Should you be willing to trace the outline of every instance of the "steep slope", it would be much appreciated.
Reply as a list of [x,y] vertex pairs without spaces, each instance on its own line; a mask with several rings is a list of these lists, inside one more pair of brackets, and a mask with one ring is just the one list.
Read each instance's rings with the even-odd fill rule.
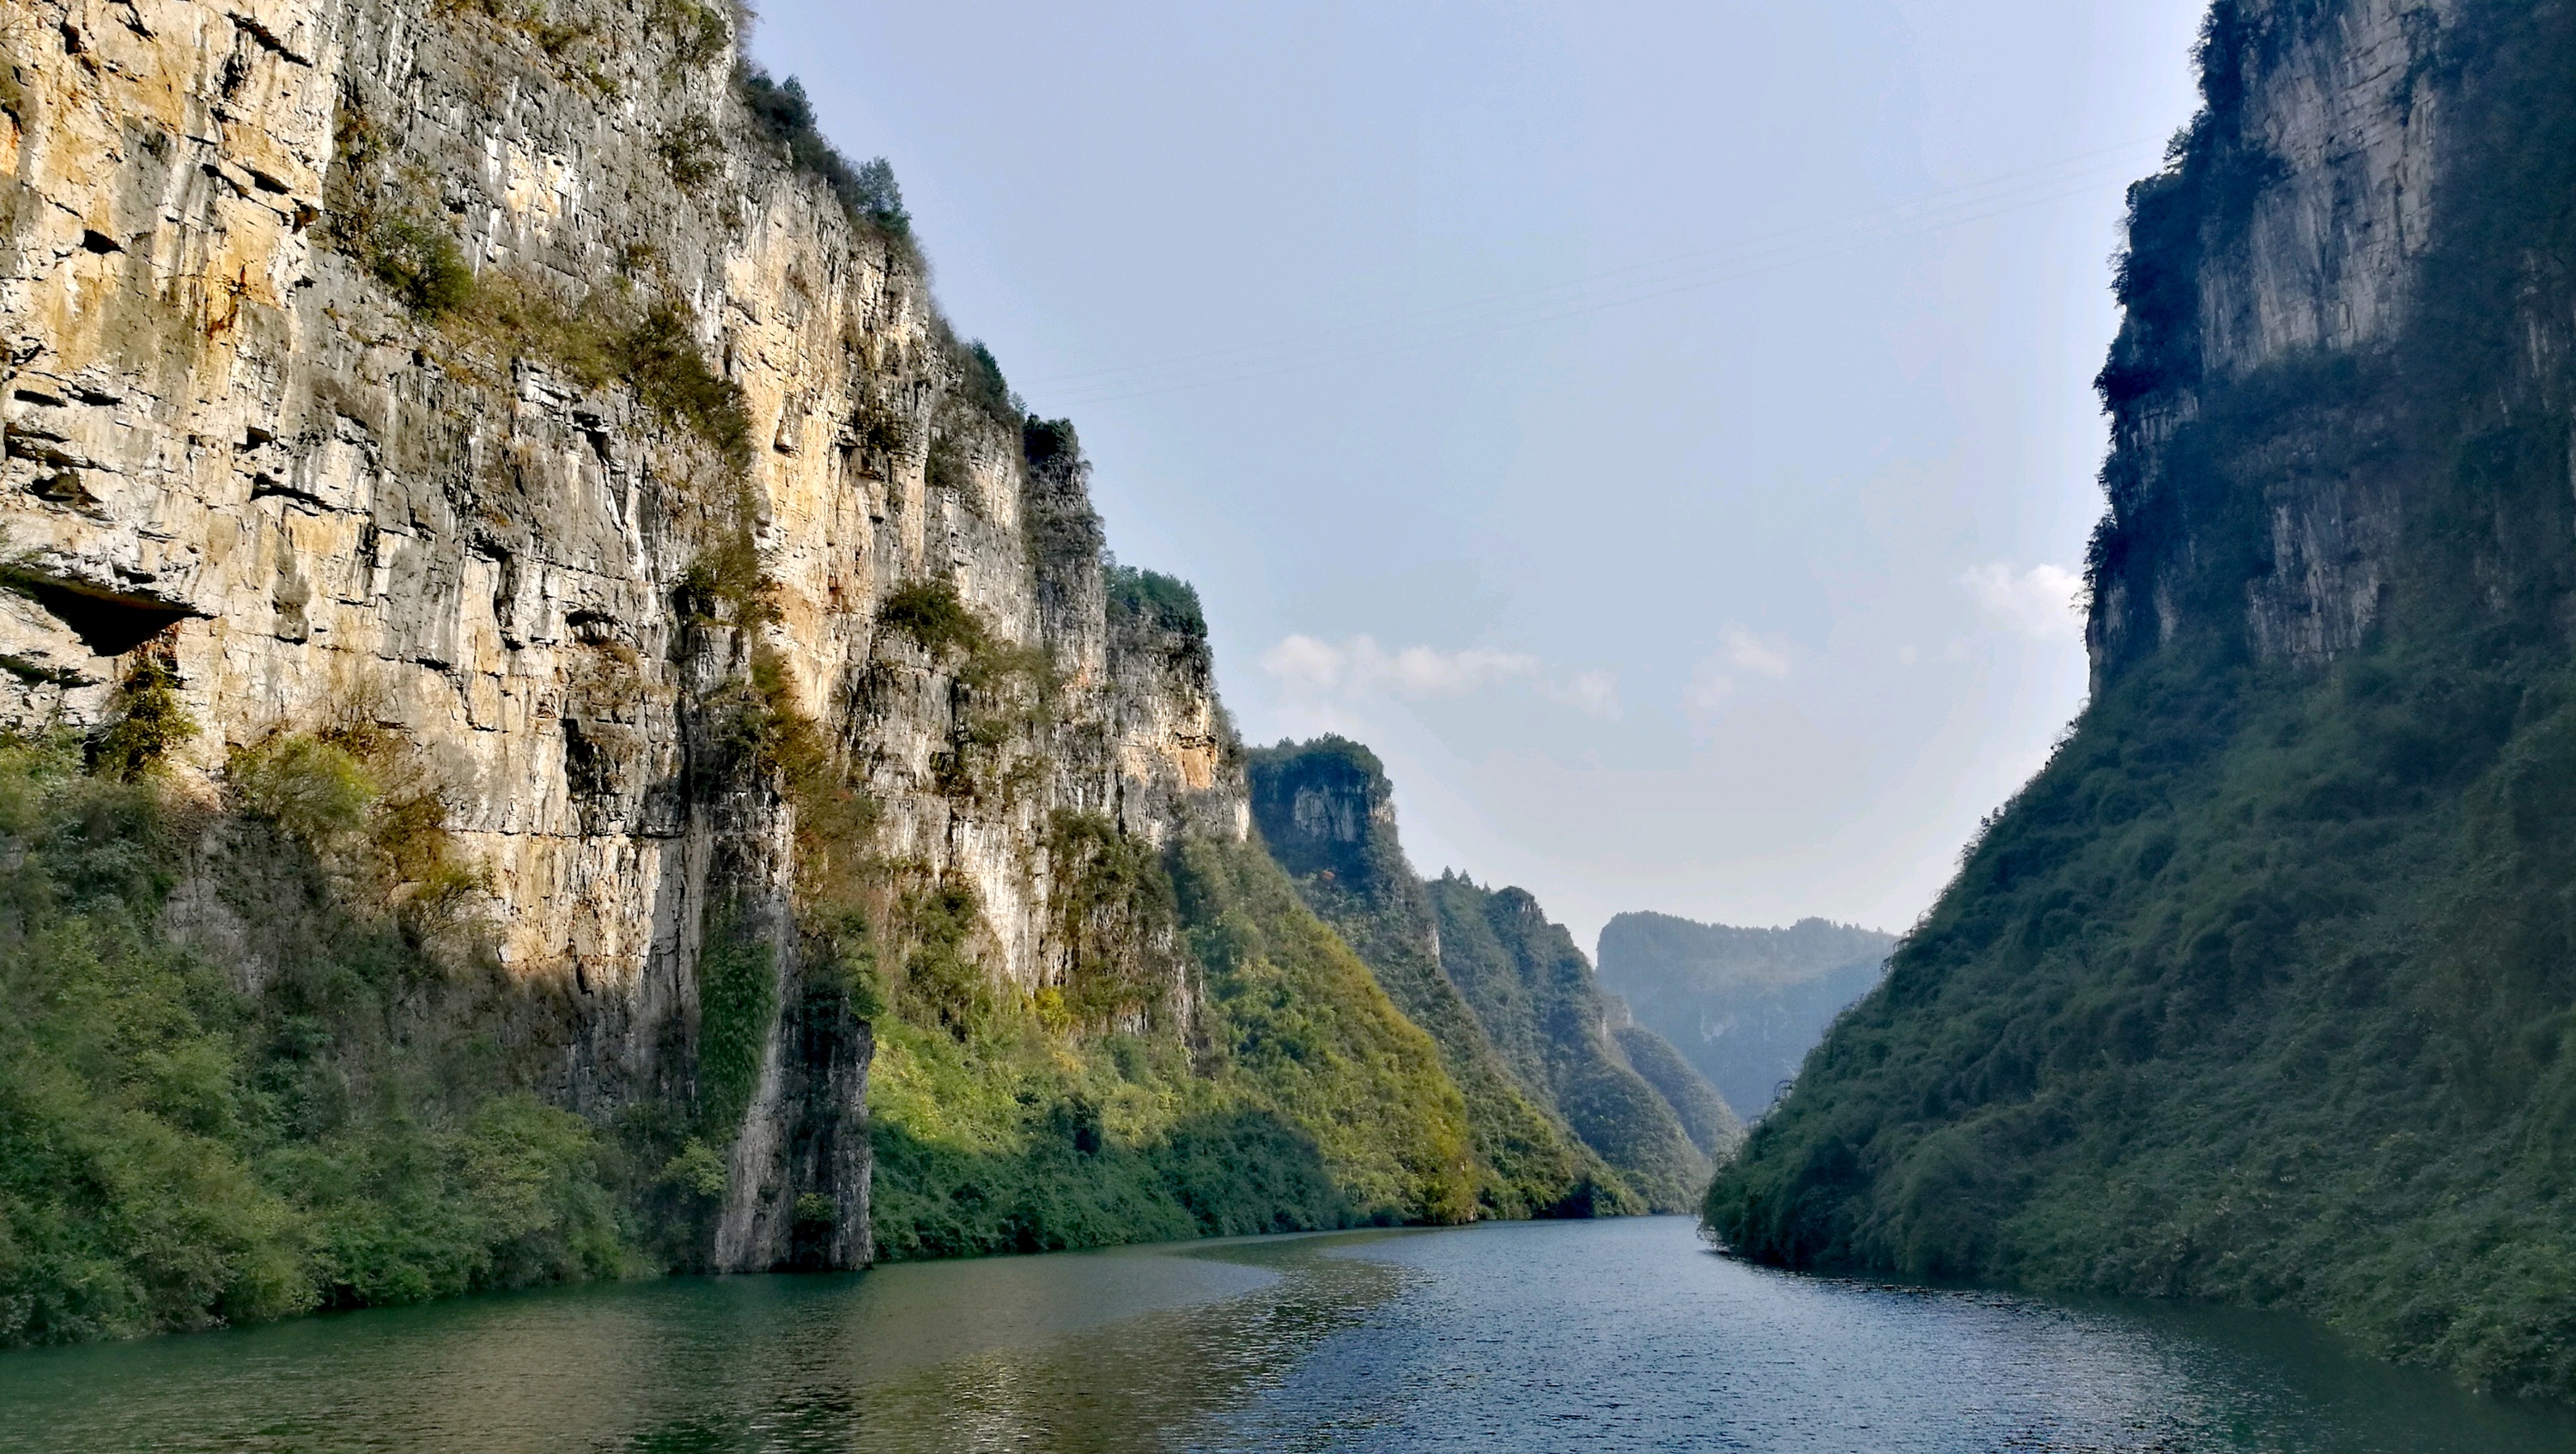
[[1628,1001],[1638,1022],[1671,1042],[1732,1106],[1756,1115],[1769,1106],[1840,1012],[1876,985],[1895,940],[1891,935],[1811,918],[1784,929],[1755,929],[1703,924],[1659,913],[1625,913],[1612,918],[1600,934],[1596,963],[1602,984]]
[[1523,1085],[1536,1091],[1653,1211],[1686,1209],[1699,1191],[1710,1165],[1663,1096],[1630,1066],[1611,1035],[1614,1007],[1599,991],[1588,962],[1562,926],[1547,921],[1533,896],[1518,888],[1488,889],[1451,872],[1426,886],[1437,918],[1441,966],[1477,1018],[1504,1067]]
[[2576,878],[2576,429],[2576,8],[2556,1],[2229,0],[2212,10],[2202,59],[2205,112],[2176,142],[2168,170],[2132,188],[2122,330],[2100,379],[2114,434],[2091,565],[2094,698],[2068,742],[1973,844],[1960,875],[1709,1194],[1708,1220],[1738,1250],[1782,1262],[2220,1298],[2316,1310],[2394,1354],[2443,1363],[2495,1388],[2576,1394],[2576,925],[2565,890]]
[[1479,1169],[1478,1201],[1485,1215],[1506,1218],[1642,1210],[1615,1173],[1552,1112],[1544,1082],[1518,1083],[1503,1066],[1475,1016],[1441,967],[1437,923],[1426,889],[1403,855],[1395,823],[1391,788],[1374,753],[1343,738],[1250,751],[1246,768],[1255,823],[1270,853],[1294,880],[1302,899],[1349,943],[1408,1017],[1431,1034],[1451,1077],[1465,1093],[1469,1130]]
[[1713,1161],[1731,1156],[1746,1136],[1746,1126],[1716,1089],[1665,1038],[1633,1022],[1623,1001],[1608,997],[1610,1036],[1623,1061],[1664,1100],[1696,1150]]
[[1107,568],[1073,427],[1028,416],[990,356],[940,319],[890,171],[835,154],[796,89],[738,69],[738,9],[683,0],[496,5],[424,0],[8,1],[0,10],[0,335],[8,340],[0,609],[0,869],[14,913],[0,951],[0,1341],[90,1337],[640,1268],[852,1267],[893,1254],[1467,1214],[1463,1111],[1430,1044],[1253,862],[1238,748],[1216,701],[1203,621],[1179,583]]

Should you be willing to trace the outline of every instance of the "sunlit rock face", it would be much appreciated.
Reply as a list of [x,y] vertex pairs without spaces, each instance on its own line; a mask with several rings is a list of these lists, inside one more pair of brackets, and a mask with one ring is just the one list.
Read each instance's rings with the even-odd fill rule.
[[[965,882],[982,908],[977,954],[999,980],[1032,990],[1060,971],[1049,929],[1047,827],[1061,811],[1104,815],[1130,835],[1245,831],[1239,758],[1214,695],[1203,642],[1108,618],[1085,467],[1066,430],[1033,467],[1013,402],[981,395],[905,241],[862,222],[748,118],[735,85],[737,23],[730,9],[557,0],[543,10],[382,0],[6,1],[0,155],[7,191],[0,330],[8,355],[0,719],[20,729],[95,726],[136,650],[166,653],[200,733],[178,753],[183,777],[219,794],[228,753],[269,735],[361,719],[399,733],[438,777],[450,824],[488,873],[492,949],[515,978],[561,983],[570,1023],[558,1094],[586,1112],[684,1092],[693,1074],[700,945],[716,920],[770,949],[780,991],[716,1249],[720,1266],[766,1267],[786,1259],[800,1195],[837,1204],[831,1264],[866,1261],[865,1025],[798,1023],[797,822],[776,781],[727,757],[723,703],[774,652],[790,704],[819,722],[878,810],[872,847],[901,882]],[[1036,662],[998,686],[972,662],[878,623],[887,598],[921,582],[948,583],[998,649],[1031,648]],[[762,609],[700,589],[727,549],[747,542],[771,584]],[[740,427],[729,436],[657,377],[729,381]],[[438,307],[440,246],[475,280],[463,308]]]

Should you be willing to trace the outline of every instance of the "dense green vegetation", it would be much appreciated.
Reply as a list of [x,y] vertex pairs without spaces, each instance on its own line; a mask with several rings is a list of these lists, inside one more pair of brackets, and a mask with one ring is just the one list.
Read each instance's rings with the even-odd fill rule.
[[1563,926],[1551,923],[1525,889],[1488,889],[1459,874],[1445,873],[1427,886],[1438,917],[1442,966],[1478,1018],[1503,1063],[1523,1084],[1539,1088],[1571,1127],[1653,1211],[1683,1210],[1695,1205],[1710,1168],[1663,1097],[1628,1065],[1605,1031],[1607,1012],[1588,963]]
[[[2135,326],[2103,387],[2116,413],[2160,390],[2198,389],[2198,408],[2166,438],[2121,424],[2092,566],[2099,626],[2112,626],[2104,685],[2060,752],[1973,845],[1953,886],[1897,952],[1887,982],[1841,1022],[1706,1201],[1711,1227],[1745,1253],[1794,1264],[2236,1300],[2317,1311],[2391,1354],[2441,1363],[2496,1389],[2576,1396],[2576,702],[2566,623],[2576,570],[2567,321],[2576,315],[2576,6],[2496,3],[2465,7],[2418,84],[2440,89],[2446,152],[2434,235],[2405,332],[2381,353],[2291,360],[2241,381],[2205,380],[2180,288],[2203,256],[2225,259],[2254,160],[2225,146],[2241,57],[2263,55],[2264,26],[2317,22],[2316,7],[2217,8],[2205,117],[2176,151],[2183,172],[2138,194],[2124,290]],[[2273,502],[2323,488],[2391,514],[2399,539],[2370,639],[2323,670],[2258,659],[2246,607],[2274,568]],[[2162,198],[2196,194],[2189,226],[2158,215]]]
[[1796,1264],[2310,1306],[2390,1350],[2451,1362],[2500,1387],[2576,1389],[2576,1211],[2563,1190],[2576,1167],[2574,930],[2563,896],[2576,862],[2576,684],[2553,650],[2462,664],[2381,648],[2315,685],[2277,670],[2176,658],[2137,673],[2088,713],[2082,732],[1993,825],[1946,899],[1899,953],[1890,980],[1843,1021],[1708,1200],[1709,1220],[1739,1249]]
[[[1502,1065],[1472,1011],[1440,967],[1429,895],[1404,857],[1392,818],[1372,814],[1390,791],[1377,758],[1364,747],[1336,736],[1304,744],[1284,744],[1248,754],[1247,770],[1256,822],[1271,853],[1291,875],[1304,901],[1358,953],[1399,1008],[1433,1038],[1446,1071],[1464,1094],[1481,1215],[1502,1218],[1610,1214],[1644,1209],[1615,1172],[1551,1113],[1539,1093],[1515,1081]],[[1335,805],[1346,821],[1298,821],[1295,805],[1300,794]]]
[[1128,895],[1167,905],[1203,991],[1197,1024],[1128,1029],[1086,1011],[1085,994],[1048,988],[1011,1003],[987,989],[975,1015],[941,1017],[921,991],[898,988],[893,1016],[881,1019],[870,1094],[877,1157],[873,1214],[880,1257],[897,1258],[1035,1250],[1213,1234],[1466,1219],[1474,1198],[1462,1105],[1426,1036],[1397,1013],[1346,946],[1299,904],[1285,877],[1256,845],[1186,843],[1166,858],[1123,861],[1093,903]]
[[651,1265],[625,1208],[662,1169],[639,1169],[618,1142],[532,1094],[550,1009],[482,964],[452,912],[472,873],[454,860],[412,765],[364,732],[270,739],[240,763],[241,799],[226,818],[167,792],[149,771],[86,772],[76,739],[0,743],[0,1220],[0,1343],[74,1341],[625,1271]]
[[1598,965],[1601,983],[1627,1000],[1638,1022],[1671,1042],[1741,1115],[1758,1116],[1766,1110],[1840,1012],[1876,985],[1895,939],[1892,935],[1811,918],[1784,929],[1713,926],[1658,913],[1624,913],[1608,921],[1600,935]]
[[1204,638],[1208,630],[1198,593],[1188,582],[1152,571],[1120,565],[1110,560],[1103,568],[1108,607],[1112,620],[1133,621],[1154,630]]
[[1730,1156],[1745,1136],[1745,1126],[1728,1103],[1670,1042],[1649,1029],[1631,1024],[1613,1028],[1611,1038],[1625,1062],[1667,1105],[1691,1143],[1704,1156],[1716,1162]]

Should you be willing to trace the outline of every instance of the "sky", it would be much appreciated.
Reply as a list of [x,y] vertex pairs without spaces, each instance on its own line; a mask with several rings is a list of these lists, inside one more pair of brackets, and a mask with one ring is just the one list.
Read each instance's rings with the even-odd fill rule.
[[1933,902],[1979,822],[2031,774],[2085,697],[2079,578],[2106,432],[2089,384],[2118,321],[2108,288],[2124,189],[2190,114],[2198,0],[1708,0],[1671,4],[1563,0],[860,4],[765,0],[750,50],[771,72],[803,79],[827,133],[852,159],[890,159],[955,328],[988,344],[1033,411],[1075,420],[1117,557],[1192,580],[1206,603],[1223,696],[1249,743],[1341,732],[1384,758],[1415,867],[1527,888],[1588,947],[1610,915],[1640,909],[1747,926],[1818,916],[1901,931]]

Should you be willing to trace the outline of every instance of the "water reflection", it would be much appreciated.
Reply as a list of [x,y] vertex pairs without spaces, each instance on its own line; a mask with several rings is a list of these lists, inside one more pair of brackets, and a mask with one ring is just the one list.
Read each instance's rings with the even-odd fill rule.
[[858,1277],[683,1281],[492,1298],[140,1344],[0,1356],[0,1445],[36,1451],[734,1451],[1688,1449],[1791,1451],[2277,1451],[2281,1454],[2509,1454],[2576,1449],[2576,1421],[2565,1412],[2477,1401],[2432,1376],[2372,1364],[2297,1322],[2138,1304],[2068,1305],[1989,1295],[1878,1288],[1769,1274],[1710,1256],[1677,1219],[1275,1239],[885,1269]]
[[1302,1360],[1291,1376],[1195,1442],[1206,1451],[1349,1448],[1375,1451],[1688,1449],[1936,1454],[1996,1450],[2185,1454],[2245,1450],[2303,1454],[2561,1454],[2576,1447],[2576,1414],[2473,1398],[2436,1375],[2374,1363],[2298,1320],[2128,1301],[2073,1305],[1996,1294],[1871,1286],[1755,1270],[1697,1248],[1688,1222],[1659,1218],[1570,1228],[1525,1225],[1480,1228],[1364,1249],[1420,1273],[1412,1289]]
[[1266,1240],[902,1267],[848,1277],[696,1280],[549,1292],[328,1318],[232,1333],[0,1356],[0,1445],[36,1451],[399,1450],[867,1451],[1151,1448],[1177,1437],[1400,1289],[1413,1273],[1387,1263],[1324,1257],[1310,1239]]

